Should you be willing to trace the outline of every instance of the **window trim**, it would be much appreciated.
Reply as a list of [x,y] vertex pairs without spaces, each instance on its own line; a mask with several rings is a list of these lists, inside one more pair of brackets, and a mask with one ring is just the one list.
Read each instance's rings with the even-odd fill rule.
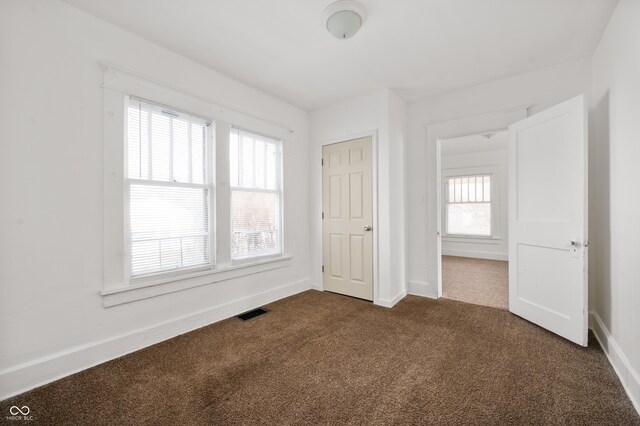
[[[443,241],[462,241],[479,240],[475,242],[493,243],[493,241],[501,239],[498,228],[500,223],[498,219],[499,209],[499,182],[497,169],[494,165],[490,167],[474,167],[463,172],[461,168],[443,169],[442,178],[442,189],[445,199],[442,205]],[[489,202],[491,211],[491,221],[490,225],[491,233],[487,235],[449,233],[448,226],[448,211],[449,201],[448,182],[450,179],[470,177],[478,177],[480,176],[490,176],[491,180],[491,197]]]
[[[163,82],[144,76],[105,62],[98,62],[104,71],[103,96],[104,119],[103,134],[103,219],[103,278],[100,293],[105,307],[223,281],[291,265],[291,257],[285,250],[283,164],[280,160],[281,208],[281,254],[271,259],[256,259],[252,262],[235,265],[231,263],[230,252],[226,258],[217,250],[229,250],[227,227],[224,203],[220,197],[230,196],[229,183],[228,149],[230,124],[257,134],[269,135],[274,139],[281,141],[281,154],[292,133],[290,129],[242,113],[227,109],[215,104],[201,94],[190,93]],[[126,217],[125,206],[129,196],[125,179],[129,176],[123,160],[128,145],[126,115],[128,104],[128,95],[179,111],[215,122],[210,135],[215,131],[215,147],[208,159],[212,179],[216,184],[211,192],[212,202],[210,212],[213,217],[210,222],[213,227],[212,254],[216,269],[167,271],[159,274],[136,277],[134,282],[129,275],[125,260],[128,243],[125,238]],[[216,160],[227,153],[227,163]],[[230,197],[225,208],[230,212]]]

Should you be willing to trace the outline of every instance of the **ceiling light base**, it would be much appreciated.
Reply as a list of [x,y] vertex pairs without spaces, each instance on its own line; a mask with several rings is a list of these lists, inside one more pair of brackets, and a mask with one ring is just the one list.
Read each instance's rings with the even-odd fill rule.
[[337,38],[342,39],[348,39],[358,32],[366,20],[366,10],[362,4],[352,0],[340,0],[333,3],[326,8],[323,15],[325,26],[329,32]]

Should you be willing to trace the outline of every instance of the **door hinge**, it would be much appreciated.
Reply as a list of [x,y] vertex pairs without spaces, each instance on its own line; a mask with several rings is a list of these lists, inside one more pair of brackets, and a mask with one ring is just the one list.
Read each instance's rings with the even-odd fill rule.
[[323,159],[321,159],[321,166],[323,166]]
[[322,271],[324,274],[324,265],[322,265]]
[[321,214],[322,219],[324,219],[324,212],[322,212],[322,216]]

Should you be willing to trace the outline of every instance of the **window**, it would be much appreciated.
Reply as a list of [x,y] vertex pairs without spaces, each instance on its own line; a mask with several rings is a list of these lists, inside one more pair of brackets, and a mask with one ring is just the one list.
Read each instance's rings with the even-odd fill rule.
[[482,176],[452,177],[447,178],[447,208],[446,212],[447,226],[447,234],[452,235],[492,236],[491,221],[492,212],[491,201],[491,175]]
[[254,134],[235,128],[231,128],[230,141],[231,205],[231,260],[239,260],[262,256],[276,255],[281,253],[281,216],[280,141]]
[[203,119],[131,97],[128,106],[128,144],[126,154],[128,209],[130,256],[130,277],[189,268],[213,266],[212,249],[212,227],[211,212],[213,187],[210,146],[209,142],[211,135],[210,123]]

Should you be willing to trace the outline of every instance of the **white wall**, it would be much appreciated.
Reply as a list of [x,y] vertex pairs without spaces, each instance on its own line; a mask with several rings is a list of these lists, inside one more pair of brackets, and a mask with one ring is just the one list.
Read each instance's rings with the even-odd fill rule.
[[[14,0],[0,2],[0,180],[0,287],[0,398],[99,362],[267,302],[309,288],[308,113],[219,74],[58,1]],[[226,281],[104,309],[100,293],[103,277],[103,73],[97,60],[111,62],[222,106],[295,131],[284,147],[285,249],[293,257],[288,267],[238,279]]]
[[640,410],[640,264],[639,260],[640,244],[640,203],[637,183],[640,178],[640,3],[636,0],[622,0],[617,7],[593,56],[593,95],[591,102],[592,188],[597,196],[591,208],[591,258],[590,271],[595,280],[595,303],[591,304],[593,327],[638,409]]
[[406,103],[393,91],[388,91],[389,113],[389,185],[390,191],[388,209],[389,207],[389,218],[388,227],[390,232],[389,237],[390,261],[389,291],[387,296],[393,303],[397,302],[399,297],[404,296],[407,290],[406,275],[406,199],[405,195],[406,189],[405,148],[407,136],[407,110]]
[[[443,153],[441,162],[443,186],[447,176],[462,176],[472,174],[493,174],[492,182],[493,222],[494,227],[493,238],[448,237],[443,233],[442,242],[442,254],[446,255],[498,260],[508,260],[508,197],[507,174],[508,152],[506,142],[504,149],[500,149],[474,152]],[[442,209],[443,231],[446,214],[446,195],[443,191]],[[446,139],[441,143],[446,144]]]
[[310,242],[311,264],[311,279],[315,288],[322,288],[322,276],[321,271],[322,259],[321,214],[322,210],[321,197],[322,192],[320,159],[322,145],[351,139],[373,131],[377,136],[377,188],[378,226],[374,228],[378,239],[378,283],[376,303],[386,306],[393,306],[406,292],[405,278],[404,181],[404,143],[406,136],[406,106],[402,100],[390,90],[384,89],[371,94],[352,99],[314,111],[310,115],[310,138],[313,145],[310,152],[311,234]]
[[437,295],[436,196],[436,152],[435,143],[427,144],[425,125],[463,118],[474,117],[484,114],[524,105],[530,105],[529,114],[534,113],[577,95],[590,93],[591,80],[590,59],[584,59],[566,63],[460,90],[416,101],[408,105],[408,142],[406,148],[407,198],[406,202],[408,238],[407,263],[407,277],[409,285],[426,289],[425,294]]

